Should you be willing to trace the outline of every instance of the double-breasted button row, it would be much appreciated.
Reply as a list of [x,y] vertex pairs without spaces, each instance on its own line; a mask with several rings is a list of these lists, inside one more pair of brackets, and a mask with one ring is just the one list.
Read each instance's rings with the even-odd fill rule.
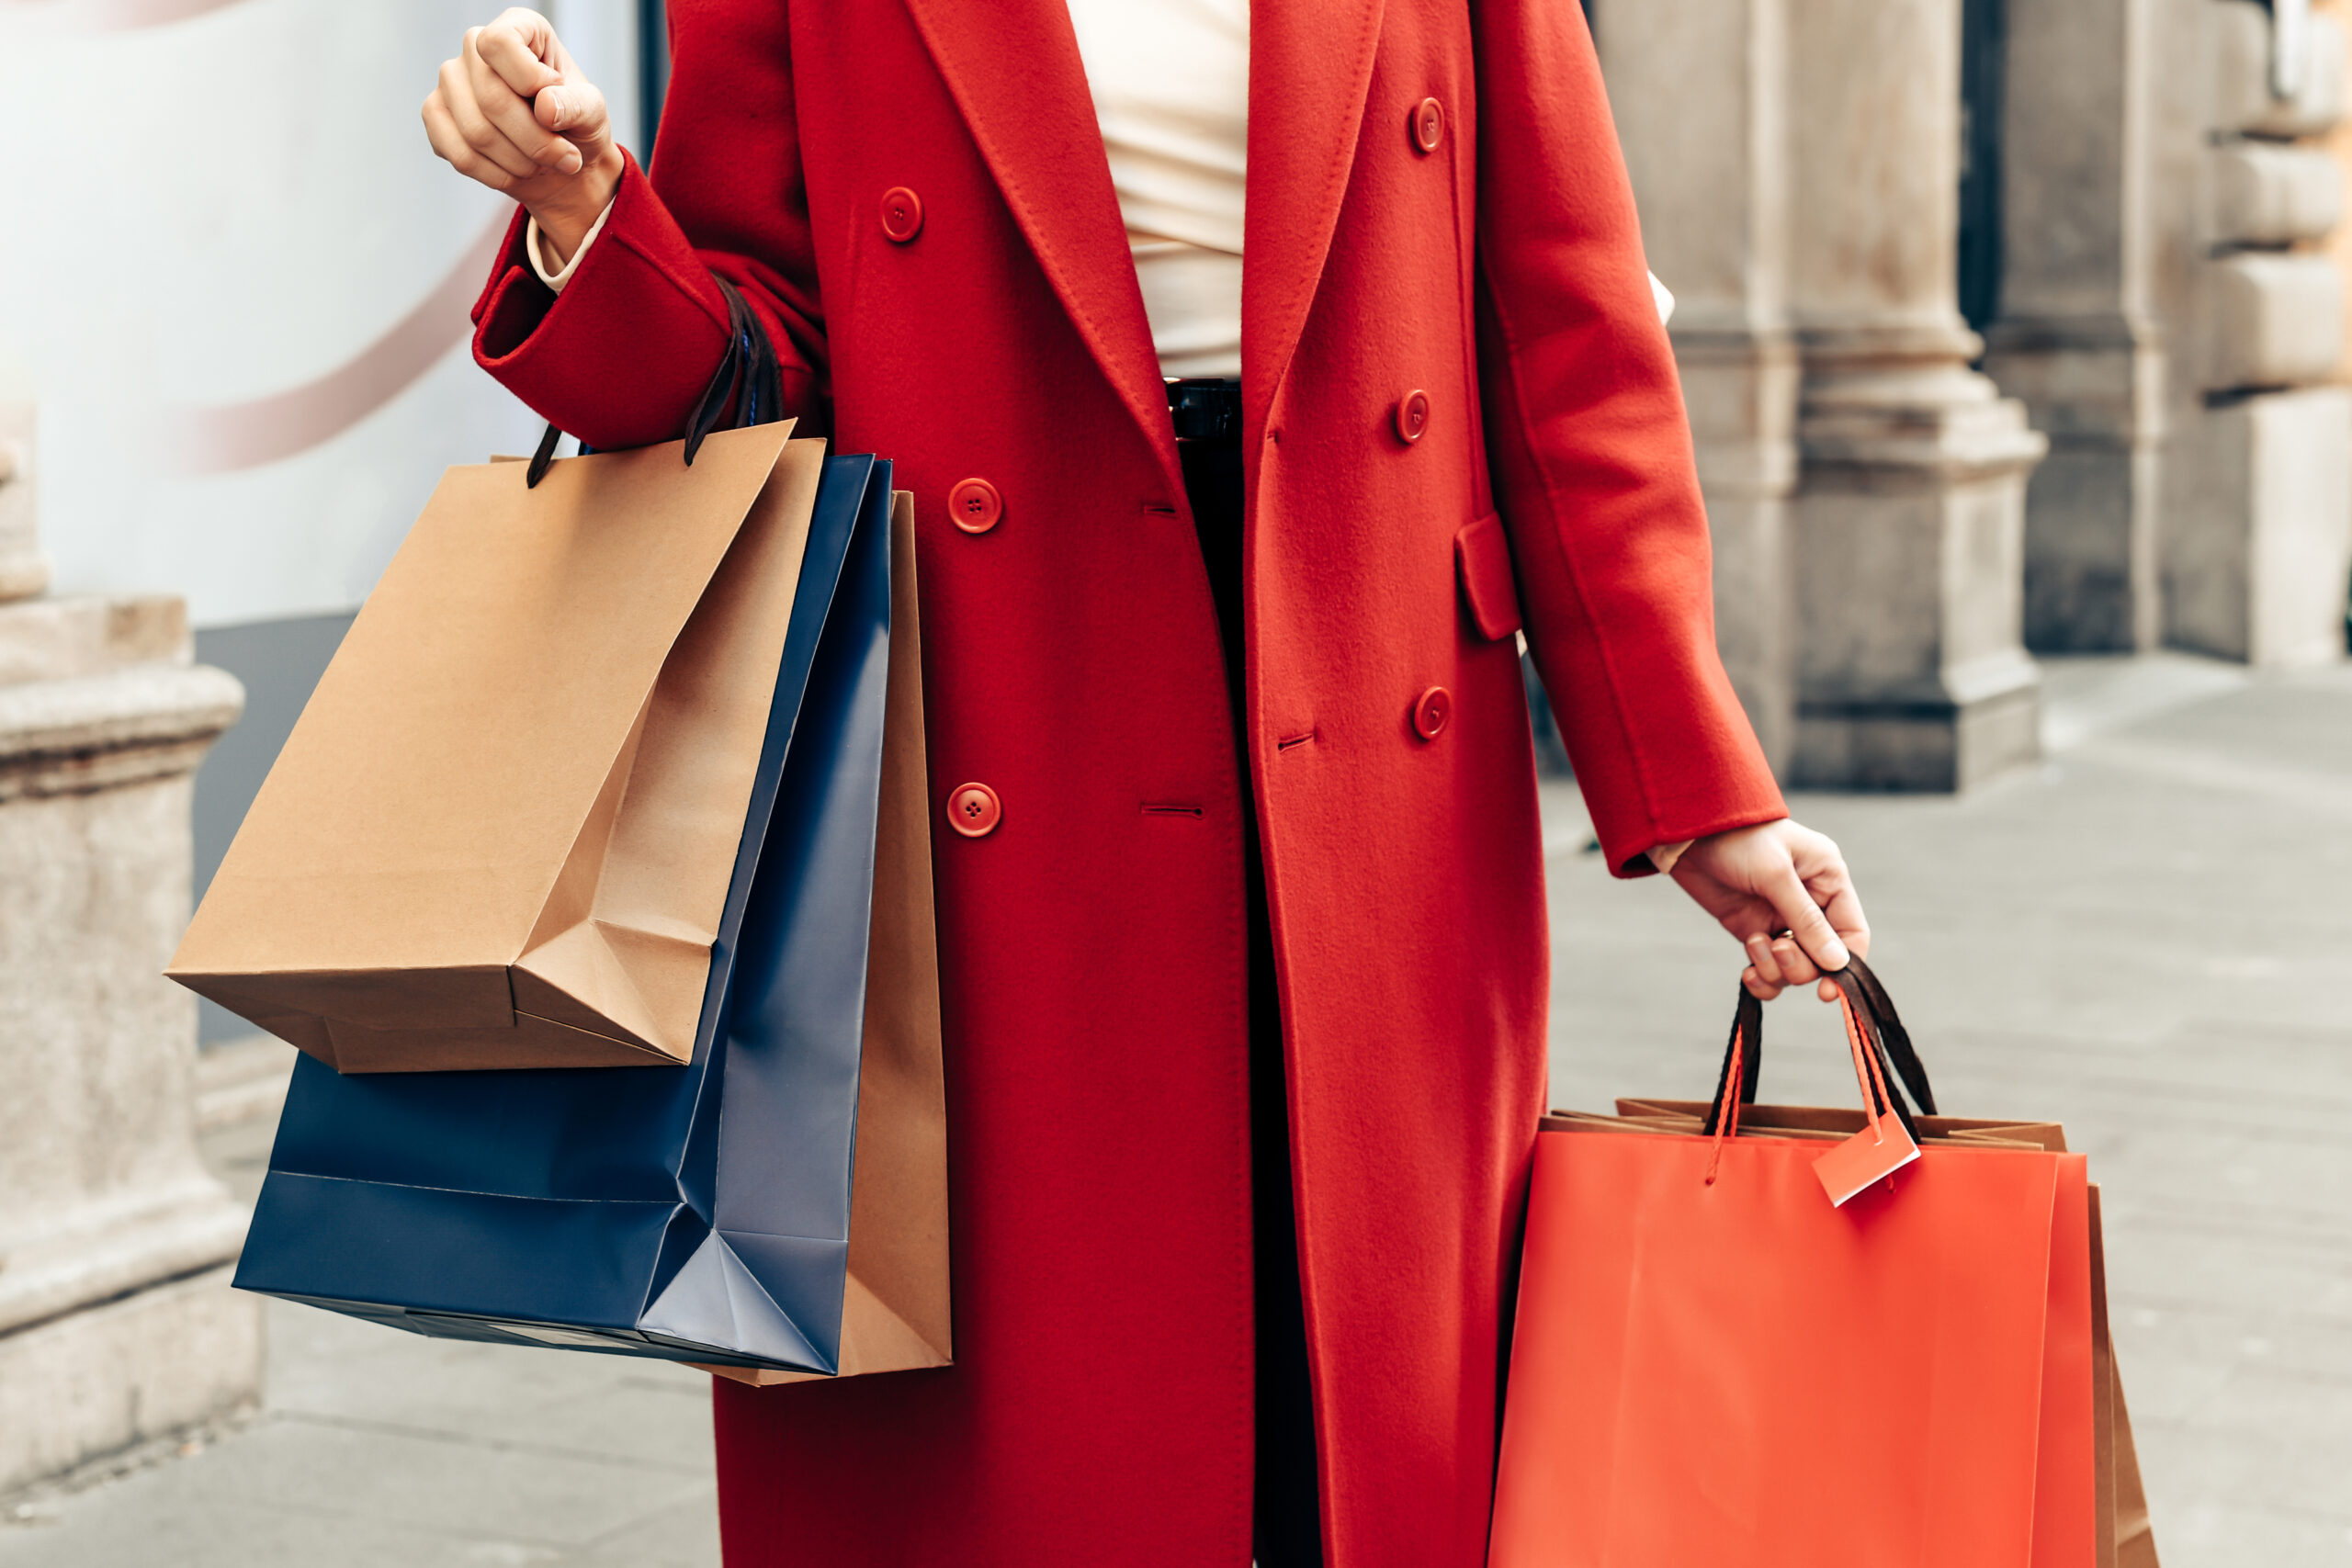
[[903,244],[913,240],[920,233],[923,221],[923,206],[918,194],[910,187],[895,186],[885,192],[880,202],[880,222],[886,237],[895,243]]
[[[1407,120],[1411,145],[1421,155],[1432,154],[1443,142],[1447,120],[1442,104],[1435,96],[1426,97],[1411,107]],[[1409,446],[1419,441],[1427,429],[1430,415],[1430,400],[1426,391],[1415,388],[1399,398],[1393,410],[1394,429],[1399,440]]]

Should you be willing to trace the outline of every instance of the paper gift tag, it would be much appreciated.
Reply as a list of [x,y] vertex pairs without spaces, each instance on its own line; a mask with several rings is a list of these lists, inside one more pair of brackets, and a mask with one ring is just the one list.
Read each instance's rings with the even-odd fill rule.
[[1891,1112],[1872,1116],[1863,1130],[1841,1143],[1814,1162],[1814,1169],[1835,1206],[1840,1206],[1874,1183],[1918,1158],[1920,1151],[1899,1118]]

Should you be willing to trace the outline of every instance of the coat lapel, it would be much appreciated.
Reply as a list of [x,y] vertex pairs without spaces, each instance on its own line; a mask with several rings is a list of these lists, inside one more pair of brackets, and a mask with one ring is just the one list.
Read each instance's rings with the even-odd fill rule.
[[1242,327],[1245,426],[1253,446],[1262,436],[1272,400],[1295,352],[1321,276],[1355,158],[1382,17],[1382,0],[1252,0],[1248,150],[1249,196],[1245,222]]
[[1066,0],[907,0],[919,29],[1017,220],[1062,303],[1102,368],[1153,443],[1177,495],[1183,490],[1154,347]]

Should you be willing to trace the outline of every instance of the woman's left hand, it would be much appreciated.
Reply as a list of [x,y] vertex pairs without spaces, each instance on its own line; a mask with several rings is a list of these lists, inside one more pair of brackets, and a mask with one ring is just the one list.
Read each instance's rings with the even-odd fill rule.
[[1838,845],[1826,837],[1784,819],[1697,840],[1674,862],[1671,877],[1742,943],[1750,962],[1741,979],[1747,989],[1761,999],[1771,1000],[1786,987],[1817,982],[1823,1001],[1836,1001],[1838,988],[1822,974],[1846,966],[1849,953],[1867,957],[1871,935],[1854,884]]

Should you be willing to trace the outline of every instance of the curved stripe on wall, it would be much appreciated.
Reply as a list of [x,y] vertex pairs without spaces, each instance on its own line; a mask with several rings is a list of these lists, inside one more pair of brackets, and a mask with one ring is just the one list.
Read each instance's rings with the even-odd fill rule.
[[408,315],[344,365],[311,381],[264,399],[231,405],[174,411],[166,414],[160,452],[165,468],[177,475],[216,474],[254,468],[297,455],[336,436],[381,408],[427,372],[447,352],[471,333],[470,308],[497,257],[511,219],[511,209],[502,208],[442,281]]
[[[512,209],[501,209],[451,270],[407,316],[343,366],[300,387],[254,401],[218,407],[164,411],[159,434],[161,465],[175,475],[215,474],[254,468],[297,455],[340,434],[401,394],[470,332],[469,308],[503,238]],[[0,0],[0,17],[13,14],[72,32],[131,31],[183,22],[241,4],[243,0]]]
[[17,5],[75,29],[100,31],[130,30],[183,21],[237,4],[243,0],[85,0],[80,4],[57,0],[15,0]]

